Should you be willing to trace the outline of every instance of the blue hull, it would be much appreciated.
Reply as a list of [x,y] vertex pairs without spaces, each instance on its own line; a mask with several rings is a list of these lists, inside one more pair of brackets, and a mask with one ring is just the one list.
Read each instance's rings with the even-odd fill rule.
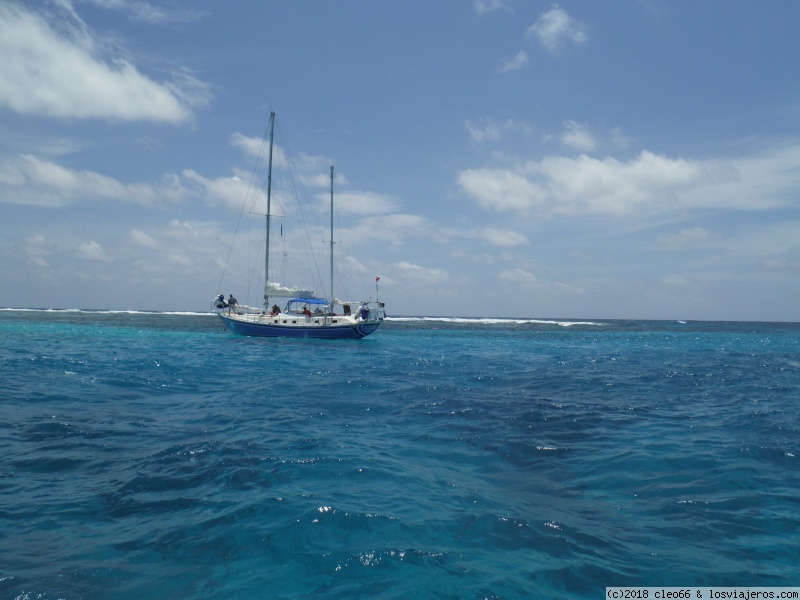
[[221,318],[227,329],[236,334],[249,336],[272,337],[310,338],[329,339],[361,339],[377,330],[382,321],[370,321],[360,322],[353,325],[301,326],[293,326],[270,323],[251,323],[239,321],[220,314]]

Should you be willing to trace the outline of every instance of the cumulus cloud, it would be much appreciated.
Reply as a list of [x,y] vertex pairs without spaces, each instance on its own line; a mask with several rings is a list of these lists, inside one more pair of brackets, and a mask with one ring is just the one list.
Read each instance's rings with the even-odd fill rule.
[[[196,199],[212,206],[222,205],[240,211],[244,205],[254,212],[265,213],[267,192],[249,174],[235,169],[230,176],[207,177],[192,169],[163,175],[160,181],[149,183],[142,182],[126,183],[94,171],[74,169],[31,154],[24,154],[16,157],[0,157],[0,203],[36,206],[64,206],[76,203],[107,200],[156,206]],[[366,191],[346,191],[337,193],[337,210],[342,214],[352,214],[365,216],[391,213],[397,209],[399,201],[392,196]],[[273,212],[278,205],[289,212],[294,206],[281,190],[273,188]],[[329,196],[325,194],[319,198],[320,206],[327,212]],[[316,159],[306,154],[308,168],[314,168]],[[342,176],[336,180],[347,183]],[[313,178],[309,170],[306,178]],[[329,176],[324,185],[330,185]],[[397,222],[404,220],[401,215]]]
[[542,14],[539,18],[526,32],[526,36],[535,38],[550,54],[557,54],[567,44],[580,45],[588,40],[584,24],[570,16],[565,10],[554,4],[549,11]]
[[12,2],[0,4],[0,55],[4,56],[0,64],[0,105],[20,114],[61,118],[100,119],[181,123],[190,120],[192,107],[208,102],[207,86],[187,74],[177,75],[173,81],[158,82],[143,74],[129,60],[108,58],[98,42],[92,38],[85,24],[76,20],[73,12],[67,18],[62,14],[56,15],[34,12]]
[[149,205],[160,203],[165,199],[174,199],[183,193],[174,187],[177,183],[174,178],[167,177],[160,185],[154,185],[141,183],[125,184],[115,179],[93,171],[72,169],[30,154],[23,155],[0,161],[0,202],[40,206],[61,206],[76,202],[91,200],[116,200]]
[[509,210],[524,213],[541,205],[547,200],[547,192],[538,184],[528,179],[525,173],[509,169],[487,169],[468,169],[461,172],[457,178],[458,186],[470,197],[477,201],[481,207],[501,211]]
[[613,158],[597,159],[583,155],[577,158],[549,157],[538,163],[529,164],[526,169],[530,176],[545,181],[555,212],[571,214],[582,212],[594,214],[624,214],[635,210],[643,205],[652,205],[656,202],[671,204],[675,202],[677,192],[705,182],[712,174],[701,162],[670,158],[643,151],[635,159],[625,162]]
[[146,204],[153,203],[156,199],[156,192],[151,186],[140,184],[124,184],[115,179],[90,170],[77,170],[68,168],[30,154],[24,154],[0,163],[0,202],[44,206],[61,206],[76,201],[90,199],[108,199],[132,201]]
[[[109,200],[154,206],[183,202],[189,199],[197,199],[213,206],[222,205],[239,210],[247,201],[253,210],[264,212],[266,204],[266,193],[259,187],[251,184],[249,175],[236,171],[230,176],[212,178],[206,177],[191,168],[177,174],[165,174],[160,181],[153,183],[125,183],[94,171],[72,169],[27,153],[18,157],[0,159],[0,203],[22,204],[34,206],[63,206],[80,202]],[[393,206],[390,200],[375,196],[373,204],[374,212]],[[363,192],[364,196],[359,204],[364,208],[369,202],[369,195]],[[281,197],[276,193],[272,199]]]
[[694,160],[668,157],[645,151],[625,162],[611,157],[600,159],[583,155],[576,157],[553,156],[511,167],[474,169],[467,169],[458,174],[457,182],[462,191],[485,209],[500,211],[513,211],[524,214],[579,216],[605,216],[665,213],[696,208],[712,208],[746,210],[764,210],[785,205],[793,200],[788,190],[796,190],[800,184],[800,172],[788,165],[797,165],[800,160],[800,147],[793,146],[771,150],[763,155],[709,160]]

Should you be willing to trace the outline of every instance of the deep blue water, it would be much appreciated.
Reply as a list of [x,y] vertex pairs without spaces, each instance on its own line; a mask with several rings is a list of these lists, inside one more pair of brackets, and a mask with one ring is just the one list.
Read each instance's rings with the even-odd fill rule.
[[214,316],[0,310],[0,598],[602,598],[604,586],[797,586],[800,551],[800,324],[609,321],[562,324],[526,320],[396,319],[362,341],[253,339],[230,335]]

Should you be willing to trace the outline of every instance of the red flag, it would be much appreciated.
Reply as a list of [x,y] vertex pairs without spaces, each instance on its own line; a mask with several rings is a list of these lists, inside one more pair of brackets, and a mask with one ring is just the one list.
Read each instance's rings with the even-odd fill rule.
[[380,280],[380,277],[376,277],[376,282]]

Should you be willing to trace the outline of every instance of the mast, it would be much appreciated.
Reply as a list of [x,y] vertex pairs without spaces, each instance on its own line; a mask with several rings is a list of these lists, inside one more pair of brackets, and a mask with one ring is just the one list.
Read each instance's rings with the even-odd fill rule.
[[271,206],[271,193],[272,171],[273,149],[275,114],[273,110],[270,116],[270,137],[268,167],[267,198],[266,223],[265,250],[265,272],[264,303],[265,311],[269,311],[268,291],[269,285],[269,260],[270,238]]
[[330,171],[330,179],[331,183],[330,194],[331,198],[330,205],[330,283],[331,305],[331,313],[333,312],[334,296],[333,286],[334,280],[334,251],[333,228],[334,219],[333,218],[333,192],[334,168],[332,165]]

